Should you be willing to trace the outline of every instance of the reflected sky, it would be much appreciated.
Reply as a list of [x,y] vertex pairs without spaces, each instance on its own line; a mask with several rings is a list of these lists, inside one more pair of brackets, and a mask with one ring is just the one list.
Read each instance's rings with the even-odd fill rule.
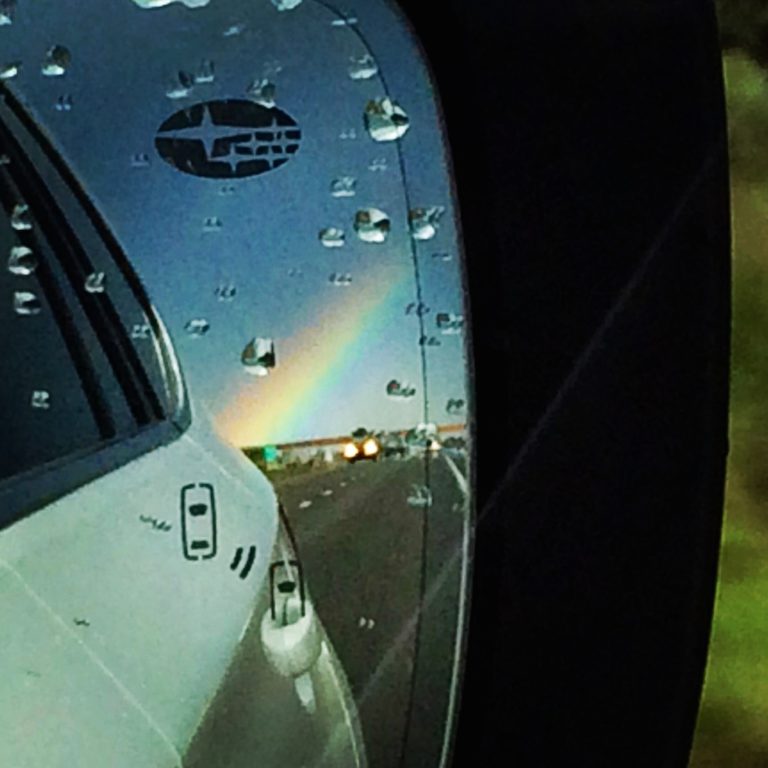
[[[126,250],[163,317],[179,353],[194,403],[208,410],[227,439],[242,447],[343,435],[360,426],[376,429],[405,429],[425,420],[453,424],[463,417],[447,410],[449,400],[466,400],[462,334],[446,334],[437,326],[437,313],[463,314],[460,270],[449,183],[433,101],[409,38],[402,29],[392,32],[385,53],[367,49],[356,27],[332,23],[339,18],[321,3],[308,0],[290,12],[278,12],[271,4],[219,0],[193,11],[178,3],[144,11],[132,3],[111,2],[92,12],[88,25],[62,24],[54,12],[36,16],[30,4],[20,5],[14,25],[4,32],[9,60],[61,44],[71,54],[64,76],[42,77],[38,66],[23,67],[10,85],[40,123],[50,125],[61,152],[76,170]],[[253,82],[268,76],[275,85],[275,103],[298,123],[303,134],[300,149],[283,167],[251,178],[210,179],[178,172],[158,155],[153,144],[157,130],[176,111],[202,102],[246,98]],[[365,105],[389,96],[407,112],[409,129],[397,142],[377,142],[366,132]],[[266,377],[250,376],[241,362],[242,349],[252,338],[274,339],[276,366]],[[392,224],[385,242],[364,242],[355,230],[357,212],[371,207],[384,211]],[[410,209],[447,207],[431,240],[414,240],[409,230]],[[196,72],[204,62],[216,77],[193,85],[187,98],[168,98],[168,82],[181,71]],[[123,21],[126,33],[109,41],[115,48],[107,67],[97,29]],[[344,246],[327,249],[319,233],[330,226],[344,230]],[[393,379],[415,386],[416,395],[406,398],[387,395],[387,384]],[[379,72],[365,79],[352,73],[368,55],[378,62]],[[354,178],[354,195],[334,196],[334,182],[343,177]],[[206,333],[190,333],[190,321],[208,322]],[[62,96],[71,100],[71,110],[55,109]],[[421,315],[408,306],[424,302]],[[428,370],[426,398],[423,360]],[[388,74],[388,61],[399,65]]]

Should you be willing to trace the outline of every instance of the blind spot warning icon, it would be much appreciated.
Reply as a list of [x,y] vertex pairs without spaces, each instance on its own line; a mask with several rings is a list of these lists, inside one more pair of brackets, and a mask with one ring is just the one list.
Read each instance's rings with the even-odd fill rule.
[[216,507],[213,485],[206,483],[185,485],[181,490],[181,519],[183,551],[185,559],[194,561],[210,559],[216,556]]

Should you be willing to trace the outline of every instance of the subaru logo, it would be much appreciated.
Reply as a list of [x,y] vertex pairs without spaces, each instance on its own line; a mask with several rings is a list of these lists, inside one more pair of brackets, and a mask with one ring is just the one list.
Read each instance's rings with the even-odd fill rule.
[[285,164],[299,149],[301,134],[298,124],[286,113],[275,107],[269,108],[247,100],[222,100],[196,104],[175,113],[163,122],[158,131],[155,141],[157,151],[164,160],[178,170],[195,176],[211,178],[241,178],[253,176],[273,170]]

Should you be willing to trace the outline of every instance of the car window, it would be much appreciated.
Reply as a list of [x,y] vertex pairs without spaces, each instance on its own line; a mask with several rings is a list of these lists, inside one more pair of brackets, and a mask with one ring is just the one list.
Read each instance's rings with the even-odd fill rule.
[[0,480],[7,478],[95,444],[109,435],[111,424],[99,418],[98,405],[88,398],[76,360],[81,351],[69,330],[62,305],[47,265],[41,263],[40,242],[26,231],[14,229],[11,224],[14,209],[6,190],[0,222],[0,253],[5,262],[0,277],[2,292],[0,311],[4,331],[0,336],[0,346],[4,373],[0,378],[0,390],[4,405],[4,427],[7,437],[3,440],[0,455]]
[[[10,500],[0,523],[7,524],[46,500],[75,487],[87,476],[100,474],[126,460],[128,453],[113,465],[103,461],[64,472],[64,465],[93,451],[118,445],[159,424],[169,422],[182,429],[188,421],[184,384],[168,334],[135,275],[106,227],[90,213],[76,185],[56,168],[63,165],[9,93],[0,105],[0,243],[3,332],[0,343],[5,363],[2,390],[6,405],[5,424],[9,431],[0,454],[0,492]],[[43,472],[49,475],[35,486],[32,475]],[[26,483],[24,492],[13,486],[16,481]],[[145,449],[136,443],[129,453]]]
[[17,158],[7,166],[28,206],[33,204],[28,198],[34,196],[49,237],[55,241],[57,261],[66,275],[65,282],[74,293],[78,304],[86,316],[86,324],[98,338],[98,344],[120,381],[123,396],[137,425],[142,426],[167,416],[179,417],[184,407],[184,387],[169,337],[122,249],[66,165],[13,96],[9,92],[1,109],[9,159]]

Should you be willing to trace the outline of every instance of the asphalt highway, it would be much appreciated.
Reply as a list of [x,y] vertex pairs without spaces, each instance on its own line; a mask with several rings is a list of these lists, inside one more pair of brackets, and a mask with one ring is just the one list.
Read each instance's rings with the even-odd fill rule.
[[343,464],[301,476],[272,476],[293,528],[311,596],[350,683],[359,710],[370,768],[438,765],[442,751],[453,676],[461,582],[462,544],[466,521],[464,480],[467,476],[466,460],[459,455],[444,456],[439,453],[428,456]]

